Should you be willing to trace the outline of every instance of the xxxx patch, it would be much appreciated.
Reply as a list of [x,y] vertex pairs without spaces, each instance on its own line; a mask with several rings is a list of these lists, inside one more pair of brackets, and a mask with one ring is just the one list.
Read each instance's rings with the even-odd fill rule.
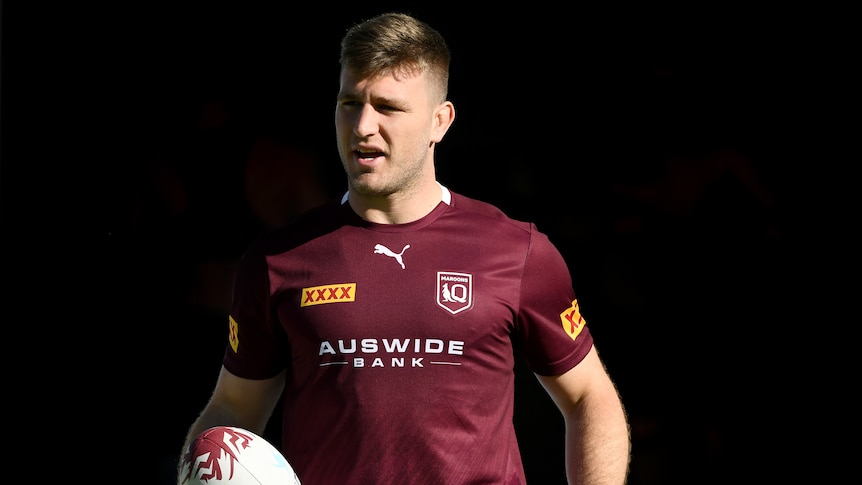
[[356,283],[343,283],[339,284],[327,285],[313,287],[303,288],[302,293],[301,307],[332,303],[352,302],[355,301]]
[[234,318],[231,315],[229,318],[229,343],[234,352],[238,352],[239,339],[238,332],[238,324]]
[[582,330],[586,323],[579,311],[579,307],[577,299],[574,299],[571,306],[560,314],[561,321],[563,328],[570,337],[574,340]]

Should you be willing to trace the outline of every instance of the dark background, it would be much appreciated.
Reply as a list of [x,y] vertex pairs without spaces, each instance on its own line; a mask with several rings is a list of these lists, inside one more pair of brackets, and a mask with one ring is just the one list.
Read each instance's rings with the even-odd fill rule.
[[[815,176],[836,161],[820,139],[845,137],[848,128],[825,128],[822,106],[834,104],[847,81],[832,60],[850,34],[839,26],[840,11],[824,17],[800,10],[615,8],[528,6],[489,9],[461,3],[405,9],[442,31],[453,53],[450,94],[457,120],[436,153],[440,181],[455,191],[492,202],[515,218],[535,221],[568,259],[582,309],[630,414],[634,451],[630,484],[705,483],[797,476],[811,459],[794,442],[811,423],[793,418],[800,405],[800,367],[815,344],[799,341],[816,312],[806,305],[799,249],[824,222],[811,206],[810,194],[823,189]],[[351,23],[390,9],[382,2],[366,8],[333,5],[179,5],[175,4],[12,6],[5,2],[2,14],[2,218],[8,305],[22,315],[9,335],[53,376],[30,392],[49,396],[45,432],[53,435],[65,419],[82,420],[95,429],[104,458],[133,455],[137,475],[170,475],[186,430],[207,399],[220,366],[232,269],[244,249],[258,233],[345,189],[333,128],[340,37]],[[561,417],[531,376],[521,368],[516,420],[531,483],[564,483]]]

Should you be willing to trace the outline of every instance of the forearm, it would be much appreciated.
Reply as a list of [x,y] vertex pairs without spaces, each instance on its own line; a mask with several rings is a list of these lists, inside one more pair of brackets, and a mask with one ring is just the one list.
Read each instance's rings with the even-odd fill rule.
[[[207,406],[190,427],[187,434],[179,454],[179,458],[177,464],[177,470],[178,484],[182,483],[183,478],[183,463],[190,444],[199,434],[208,429],[216,426],[233,424],[235,419],[231,414],[222,409],[217,406]],[[252,431],[259,432],[257,429]]]
[[569,483],[573,485],[620,485],[626,483],[630,457],[630,431],[623,407],[616,398],[608,402],[592,402],[586,401],[577,406],[566,420],[566,464]]
[[[183,454],[190,443],[197,435],[210,428],[215,426],[226,425],[238,426],[243,427],[236,423],[236,419],[232,414],[217,406],[210,405],[206,407],[190,427],[187,432],[185,440],[182,449]],[[260,430],[249,428],[245,428],[255,432],[260,432]]]

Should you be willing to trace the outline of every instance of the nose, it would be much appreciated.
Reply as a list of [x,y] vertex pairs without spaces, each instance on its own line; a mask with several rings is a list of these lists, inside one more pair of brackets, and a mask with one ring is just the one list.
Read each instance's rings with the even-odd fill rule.
[[368,137],[374,134],[378,131],[378,122],[377,120],[378,114],[371,104],[364,104],[354,124],[354,133],[358,136],[364,138]]

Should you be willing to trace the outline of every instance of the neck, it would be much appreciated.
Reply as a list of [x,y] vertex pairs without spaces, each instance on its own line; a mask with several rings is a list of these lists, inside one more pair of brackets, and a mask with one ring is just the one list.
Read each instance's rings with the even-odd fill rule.
[[404,224],[418,220],[430,213],[442,200],[443,188],[436,180],[431,179],[430,181],[404,191],[400,191],[386,196],[370,196],[358,194],[352,187],[345,196],[352,209],[366,221],[382,224]]

